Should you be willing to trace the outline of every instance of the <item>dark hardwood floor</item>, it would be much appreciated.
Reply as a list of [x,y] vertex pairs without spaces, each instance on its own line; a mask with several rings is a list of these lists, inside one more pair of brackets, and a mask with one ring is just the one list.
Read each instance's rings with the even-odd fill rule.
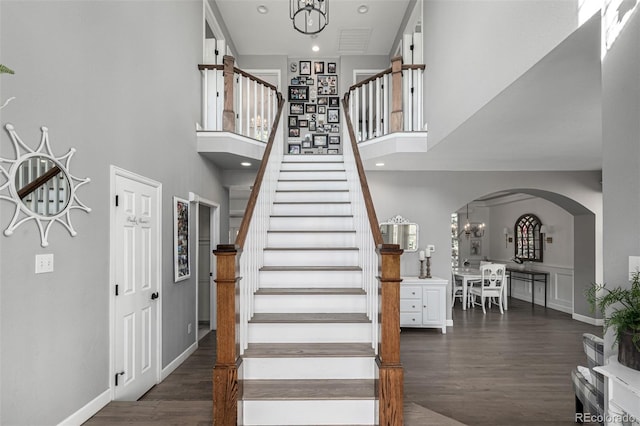
[[[520,425],[566,426],[573,425],[574,396],[570,380],[570,371],[577,364],[585,365],[581,336],[584,331],[600,335],[603,329],[572,320],[570,315],[511,299],[508,310],[502,316],[495,307],[484,315],[480,308],[462,311],[457,303],[453,313],[454,328],[449,327],[445,336],[435,329],[403,329],[401,336],[401,354],[405,372],[405,396],[406,426],[444,425],[446,420],[419,412],[421,406],[466,424],[479,426]],[[201,340],[199,349],[171,375],[136,402],[111,402],[85,425],[198,425],[211,424],[211,373],[215,360],[215,336],[213,332]]]

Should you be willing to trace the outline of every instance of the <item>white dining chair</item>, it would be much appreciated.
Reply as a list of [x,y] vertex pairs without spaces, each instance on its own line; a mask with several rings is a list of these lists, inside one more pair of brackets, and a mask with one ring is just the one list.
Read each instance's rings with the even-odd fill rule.
[[491,298],[497,296],[501,314],[503,314],[503,301],[505,278],[505,272],[506,266],[502,264],[491,264],[483,265],[480,269],[482,278],[479,284],[475,285],[469,289],[472,296],[474,296],[473,305],[478,305],[475,301],[475,296],[479,296],[483,311],[486,315],[485,302],[485,298],[490,308],[492,304]]
[[459,278],[456,278],[455,274],[452,270],[452,276],[451,280],[452,286],[452,296],[451,307],[453,308],[456,298],[460,297],[461,303],[467,303],[463,300],[463,280]]

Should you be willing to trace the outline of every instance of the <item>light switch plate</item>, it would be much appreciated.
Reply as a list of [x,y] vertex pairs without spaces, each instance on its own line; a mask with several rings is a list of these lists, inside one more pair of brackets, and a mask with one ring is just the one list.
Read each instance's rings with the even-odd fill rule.
[[54,268],[54,258],[52,253],[50,254],[40,254],[35,256],[35,273],[37,274],[44,273],[53,272]]
[[432,254],[435,250],[435,245],[427,245],[427,249],[429,249]]
[[631,281],[632,274],[636,272],[640,271],[640,256],[629,256],[629,269],[628,267],[629,274],[629,278]]

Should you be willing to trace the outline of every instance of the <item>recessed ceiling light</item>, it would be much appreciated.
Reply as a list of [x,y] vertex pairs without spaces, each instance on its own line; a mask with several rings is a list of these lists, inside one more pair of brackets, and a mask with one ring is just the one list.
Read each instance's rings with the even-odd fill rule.
[[364,14],[368,12],[368,6],[364,5],[362,5],[357,8],[359,9],[357,9],[360,14]]
[[318,52],[320,49],[318,45],[314,45],[313,47],[312,45],[312,49],[314,52]]
[[268,12],[268,8],[264,5],[260,5],[257,7],[257,11],[262,14],[267,14]]
[[381,167],[385,165],[385,163],[381,162],[374,164],[379,167]]
[[247,162],[241,162],[241,165],[245,167],[247,167],[251,166],[251,163]]

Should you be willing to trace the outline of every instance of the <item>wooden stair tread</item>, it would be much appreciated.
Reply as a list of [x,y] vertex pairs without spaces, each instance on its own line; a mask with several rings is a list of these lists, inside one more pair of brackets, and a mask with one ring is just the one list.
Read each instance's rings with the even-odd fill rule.
[[358,266],[263,266],[259,271],[361,271],[361,268]]
[[276,218],[297,217],[320,217],[324,218],[335,217],[353,217],[353,215],[327,214],[328,215],[316,214],[304,214],[282,215],[275,215],[273,214],[269,217]]
[[308,173],[327,172],[346,172],[346,170],[344,169],[318,169],[298,170],[292,170],[289,169],[285,170],[280,170],[281,173],[290,173],[294,172],[301,173]]
[[335,178],[337,179],[278,179],[278,182],[347,182],[347,179],[339,178]]
[[310,192],[314,193],[319,192],[349,192],[349,190],[347,189],[308,189],[304,190],[298,189],[293,189],[286,190],[280,189],[276,189],[276,192]]
[[359,379],[351,380],[243,380],[243,400],[324,400],[375,399],[375,380]]
[[294,205],[302,205],[323,204],[333,205],[340,204],[351,204],[351,202],[349,201],[280,201],[278,202],[273,202],[274,205],[285,205],[289,204]]
[[370,321],[365,314],[361,313],[256,313],[249,322],[254,323],[316,323],[320,324],[333,323],[369,323]]
[[332,247],[265,247],[263,251],[323,251],[356,251],[360,249],[357,247],[339,247],[336,246]]
[[301,357],[362,357],[375,356],[375,352],[369,343],[250,343],[244,353],[243,358],[278,358]]
[[254,295],[365,295],[366,293],[362,288],[342,288],[336,287],[334,288],[261,288],[256,291]]
[[295,233],[293,234],[302,233],[356,233],[356,231],[354,230],[267,230],[267,233]]

